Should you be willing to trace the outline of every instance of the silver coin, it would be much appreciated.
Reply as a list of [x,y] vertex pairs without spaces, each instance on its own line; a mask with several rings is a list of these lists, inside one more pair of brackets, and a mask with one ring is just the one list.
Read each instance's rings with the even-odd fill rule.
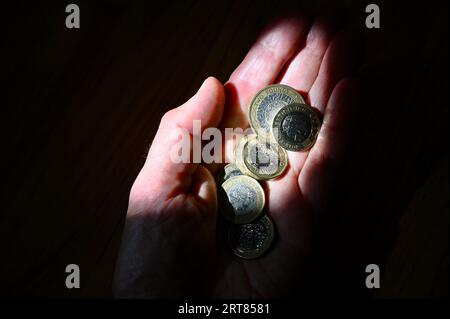
[[274,116],[282,107],[294,103],[305,103],[305,102],[301,95],[294,89],[286,85],[275,84],[277,85],[270,85],[264,88],[255,95],[250,105],[249,112],[249,118],[250,124],[256,134],[263,135],[270,135],[271,124]]
[[273,224],[268,216],[265,215],[251,223],[239,225],[231,225],[229,229],[229,244],[235,255],[245,259],[254,259],[260,257],[268,251],[273,241],[275,232]]
[[227,209],[223,210],[224,217],[230,221],[237,224],[248,223],[256,219],[261,213],[265,204],[265,197],[264,192],[260,184],[254,179],[245,175],[241,175],[232,177],[225,181],[222,186],[226,193],[230,204],[232,208],[232,211]]
[[230,178],[235,176],[244,175],[234,163],[230,163],[230,164],[225,165],[225,167],[219,171],[218,175],[217,173],[216,181],[218,185],[223,185],[221,184]]
[[291,151],[300,151],[308,149],[315,143],[320,129],[320,120],[318,116],[310,106],[303,104],[294,103],[281,108],[275,116],[272,123],[272,135],[279,145],[285,149]]
[[259,180],[270,180],[279,177],[285,170],[287,166],[288,160],[287,154],[285,150],[272,141],[267,141],[264,139],[260,139],[257,137],[250,137],[244,146],[243,153],[243,163],[248,171]]
[[243,174],[236,165],[237,164],[231,163],[224,167],[224,181],[225,181],[232,177],[237,176],[243,175]]

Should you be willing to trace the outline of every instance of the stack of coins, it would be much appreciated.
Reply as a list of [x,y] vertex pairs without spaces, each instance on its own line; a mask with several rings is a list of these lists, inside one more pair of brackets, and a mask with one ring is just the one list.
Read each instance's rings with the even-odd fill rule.
[[226,165],[217,178],[219,193],[219,205],[222,211],[222,216],[230,222],[229,229],[229,244],[235,255],[247,259],[252,259],[260,257],[268,251],[274,238],[275,228],[269,217],[263,213],[265,202],[265,196],[264,191],[260,183],[280,177],[284,172],[288,164],[288,156],[287,151],[305,151],[314,145],[320,128],[320,121],[318,116],[297,91],[287,85],[268,85],[257,93],[253,99],[249,108],[249,122],[255,134],[246,135],[239,140],[234,149],[234,163]]

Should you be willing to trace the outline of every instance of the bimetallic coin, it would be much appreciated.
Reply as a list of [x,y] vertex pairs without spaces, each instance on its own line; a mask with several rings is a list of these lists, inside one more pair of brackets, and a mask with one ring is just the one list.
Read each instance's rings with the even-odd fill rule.
[[227,216],[234,216],[234,209],[229,200],[226,192],[220,183],[217,188],[218,200],[218,210],[222,216],[226,217]]
[[246,259],[254,259],[259,257],[268,251],[273,241],[275,232],[273,224],[267,215],[265,215],[252,223],[240,225],[231,225],[229,229],[229,243],[233,253],[239,257]]
[[313,146],[317,138],[321,125],[319,117],[309,105],[295,103],[295,104],[288,105],[280,109],[273,119],[272,128],[272,137],[285,149],[291,151],[300,151],[308,149]]
[[230,163],[224,167],[224,173],[225,171],[224,177],[224,181],[225,181],[232,177],[237,176],[244,175],[234,163]]
[[229,163],[231,164],[227,164],[218,174],[216,178],[216,181],[218,185],[220,185],[224,182],[231,177],[242,175],[244,175],[234,163]]
[[257,136],[258,135],[251,135],[239,145],[242,149],[238,151],[239,157],[239,161],[237,163],[238,167],[242,166],[241,171],[258,180],[270,180],[278,177],[286,170],[288,159],[286,151],[272,140],[268,140]]
[[235,146],[234,151],[234,162],[237,168],[244,174],[249,176],[254,177],[252,173],[247,169],[243,162],[243,152],[245,144],[248,142],[249,136],[250,135],[246,135],[241,138]]
[[225,191],[228,197],[228,200],[232,207],[232,211],[228,210],[223,210],[223,214],[225,218],[234,223],[239,224],[248,223],[256,219],[261,213],[265,204],[265,197],[264,192],[260,184],[254,179],[248,176],[242,175],[231,177],[222,184],[222,187]]
[[276,84],[267,86],[256,94],[251,103],[249,109],[249,118],[250,124],[256,134],[263,135],[270,135],[271,126],[272,120],[276,113],[284,106],[294,103],[306,103],[302,97],[297,91],[290,87],[285,85]]

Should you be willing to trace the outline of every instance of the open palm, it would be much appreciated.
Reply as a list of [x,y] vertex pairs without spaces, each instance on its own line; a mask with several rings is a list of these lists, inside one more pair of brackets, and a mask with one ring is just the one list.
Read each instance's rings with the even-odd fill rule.
[[[352,112],[356,105],[357,80],[348,77],[358,68],[359,46],[348,33],[336,30],[335,22],[325,19],[316,19],[311,25],[307,20],[296,17],[285,17],[276,20],[264,31],[224,87],[215,78],[208,78],[194,97],[183,105],[168,112],[163,118],[144,165],[131,190],[129,208],[115,278],[115,294],[120,297],[174,297],[200,295],[215,297],[281,297],[289,294],[305,279],[304,262],[310,253],[312,221],[315,215],[325,208],[334,174],[335,163],[342,161]],[[193,133],[193,120],[201,120],[202,129],[209,127],[248,127],[247,108],[253,96],[262,88],[273,83],[286,84],[298,90],[324,117],[317,142],[309,152],[289,152],[289,165],[284,175],[277,180],[266,182],[266,212],[274,221],[277,237],[269,253],[257,260],[243,260],[233,256],[220,240],[225,236],[217,225],[217,191],[213,174],[202,164],[176,164],[170,161],[171,148],[179,141],[182,129]]]

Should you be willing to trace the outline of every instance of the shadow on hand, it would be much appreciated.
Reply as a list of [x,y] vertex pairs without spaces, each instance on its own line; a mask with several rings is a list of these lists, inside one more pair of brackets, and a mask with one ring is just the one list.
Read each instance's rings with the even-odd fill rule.
[[[421,185],[435,162],[445,153],[446,138],[445,106],[433,100],[429,89],[444,90],[446,82],[414,64],[396,62],[383,64],[366,70],[364,78],[365,84],[357,122],[353,132],[349,137],[349,145],[343,163],[328,162],[325,167],[317,167],[316,170],[331,169],[335,172],[333,177],[332,196],[325,205],[326,209],[316,219],[314,229],[314,255],[309,264],[312,275],[305,293],[309,294],[354,297],[368,296],[374,291],[366,288],[365,280],[368,275],[365,271],[367,265],[376,264],[380,267],[382,279],[385,262],[388,255],[399,234],[398,227],[399,220],[417,187]],[[414,82],[414,78],[429,82],[424,86]]]

